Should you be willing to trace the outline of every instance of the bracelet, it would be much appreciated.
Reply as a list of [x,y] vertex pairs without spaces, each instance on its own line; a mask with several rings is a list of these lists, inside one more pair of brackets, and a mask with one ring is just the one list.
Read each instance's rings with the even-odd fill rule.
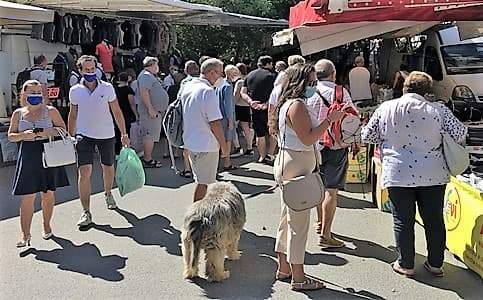
[[123,134],[122,137],[129,137],[129,135],[127,134]]

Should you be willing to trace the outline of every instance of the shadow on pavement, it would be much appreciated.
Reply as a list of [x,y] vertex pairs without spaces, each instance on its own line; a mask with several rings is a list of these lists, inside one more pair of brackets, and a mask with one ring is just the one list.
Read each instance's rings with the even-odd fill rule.
[[375,208],[375,206],[370,202],[365,200],[357,199],[352,198],[340,195],[338,195],[337,203],[337,207],[341,208],[350,209],[364,209]]
[[[232,277],[220,283],[209,283],[203,278],[197,278],[192,281],[203,289],[205,296],[211,299],[265,299],[270,298],[273,293],[273,286],[275,282],[275,273],[277,268],[276,255],[274,251],[275,241],[274,237],[260,236],[251,232],[244,231],[242,234],[239,247],[242,253],[240,261],[225,261],[225,268],[230,271]],[[306,264],[311,265],[316,265],[321,263],[331,265],[343,265],[347,263],[346,260],[335,255],[317,254],[306,253]],[[318,299],[320,294],[335,297],[345,296],[349,294],[331,290],[321,292],[321,294],[314,292],[314,299]]]
[[153,246],[159,246],[166,249],[169,254],[178,256],[182,256],[180,245],[180,231],[173,227],[170,220],[163,216],[156,214],[140,219],[133,214],[124,210],[118,208],[115,211],[125,218],[125,220],[133,226],[125,228],[114,228],[109,225],[101,225],[95,224],[91,228],[101,231],[120,237],[128,237],[140,245]]
[[[458,294],[459,297],[466,299],[475,299],[481,296],[481,290],[478,292],[475,288],[481,280],[477,274],[468,270],[448,263],[444,263],[445,277],[441,278],[437,278],[428,273],[423,267],[426,257],[420,254],[416,253],[415,262],[415,267],[416,275],[414,280],[427,285],[444,290],[451,290]],[[372,258],[388,264],[387,268],[391,268],[390,264],[397,259],[397,253],[394,246],[386,247],[373,242],[340,235],[334,235],[339,239],[352,244],[356,247],[353,250],[347,247],[336,249],[324,249],[325,252],[336,253],[341,253],[355,256],[363,258]],[[473,281],[476,284],[468,284]]]
[[273,194],[274,192],[271,185],[256,185],[245,182],[234,180],[225,180],[223,179],[219,181],[224,181],[229,182],[236,186],[239,191],[242,195],[247,196],[251,198],[255,195],[266,194]]
[[118,271],[125,267],[127,258],[116,255],[102,256],[99,249],[93,244],[89,243],[85,243],[78,246],[74,244],[69,240],[59,237],[53,237],[52,240],[63,248],[59,249],[49,250],[39,250],[32,248],[20,253],[20,257],[25,257],[29,255],[34,255],[36,260],[57,264],[57,268],[61,270],[74,272],[92,277],[114,282],[124,280],[124,275]]
[[257,170],[250,169],[245,167],[240,167],[239,169],[230,171],[229,174],[230,174],[243,177],[254,178],[269,180],[273,181],[274,177],[272,173],[268,173]]

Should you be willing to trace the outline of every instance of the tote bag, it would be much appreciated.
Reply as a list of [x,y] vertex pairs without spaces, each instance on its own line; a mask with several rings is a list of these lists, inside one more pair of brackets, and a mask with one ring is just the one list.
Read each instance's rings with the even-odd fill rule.
[[44,168],[50,168],[63,166],[77,163],[75,147],[75,139],[71,137],[67,131],[61,128],[55,128],[58,132],[61,138],[60,140],[54,141],[52,137],[49,137],[49,141],[43,144],[44,149],[42,157],[43,165]]

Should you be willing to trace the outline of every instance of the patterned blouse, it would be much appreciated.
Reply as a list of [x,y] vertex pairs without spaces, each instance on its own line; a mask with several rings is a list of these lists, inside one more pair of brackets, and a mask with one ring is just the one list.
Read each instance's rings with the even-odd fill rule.
[[442,130],[448,133],[458,142],[462,142],[466,137],[467,129],[452,113],[448,108],[441,104],[428,102],[420,94],[408,93],[397,99],[385,102],[375,111],[368,124],[362,129],[362,138],[365,143],[379,144],[381,148],[383,169],[382,174],[383,187],[410,187],[443,185],[449,182],[450,175],[442,151]]

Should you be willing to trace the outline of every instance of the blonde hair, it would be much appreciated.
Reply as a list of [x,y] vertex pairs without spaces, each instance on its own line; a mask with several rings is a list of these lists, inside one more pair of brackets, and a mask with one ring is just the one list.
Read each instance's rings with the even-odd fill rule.
[[41,86],[41,84],[39,81],[35,80],[27,80],[22,86],[21,90],[20,101],[19,101],[21,106],[25,106],[27,105],[26,100],[26,95],[27,97],[26,91],[28,87],[35,86]]
[[300,55],[293,55],[288,57],[288,65],[290,66],[294,66],[294,65],[299,63],[301,64],[305,64],[306,61],[305,58]]
[[365,59],[361,56],[357,56],[355,59],[355,64],[363,64],[365,63]]
[[404,83],[403,92],[406,93],[415,93],[424,96],[431,93],[433,85],[433,81],[432,77],[428,74],[424,72],[414,71],[409,74]]
[[82,55],[77,61],[77,68],[80,70],[82,70],[82,65],[86,62],[93,62],[97,68],[97,58],[93,56],[89,55]]
[[241,75],[241,73],[239,69],[236,66],[232,65],[227,65],[224,70],[226,77],[228,77],[232,75]]

